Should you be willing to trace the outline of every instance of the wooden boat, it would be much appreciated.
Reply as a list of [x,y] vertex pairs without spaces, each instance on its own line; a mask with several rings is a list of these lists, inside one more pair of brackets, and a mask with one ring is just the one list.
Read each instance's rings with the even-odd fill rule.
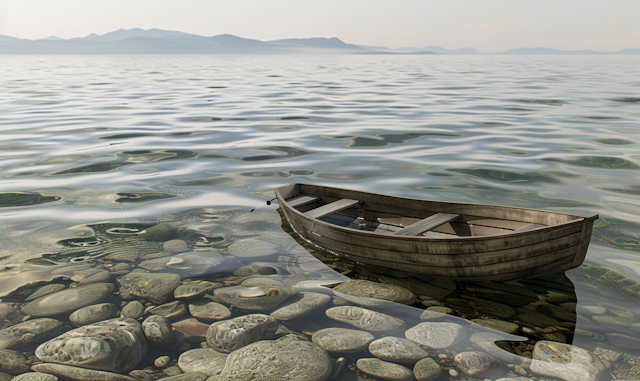
[[512,207],[442,202],[413,199],[307,184],[292,184],[276,188],[275,194],[285,216],[292,228],[304,239],[335,255],[364,264],[398,270],[413,274],[437,276],[466,281],[504,281],[564,271],[579,266],[584,260],[590,240],[593,224],[599,215],[583,216]]

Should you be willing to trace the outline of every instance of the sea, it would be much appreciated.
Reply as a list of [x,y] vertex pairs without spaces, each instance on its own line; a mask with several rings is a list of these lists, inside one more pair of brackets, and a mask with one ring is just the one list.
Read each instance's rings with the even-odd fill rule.
[[[0,56],[0,290],[2,303],[21,309],[29,295],[50,282],[76,288],[83,274],[47,271],[86,264],[107,269],[122,262],[139,271],[179,273],[182,283],[195,278],[235,287],[248,278],[271,278],[295,289],[323,293],[334,298],[329,307],[350,305],[331,291],[335,284],[356,280],[405,286],[417,296],[407,305],[373,310],[405,320],[407,329],[429,319],[417,319],[428,307],[444,314],[435,320],[461,325],[468,339],[485,319],[519,325],[509,333],[515,355],[530,358],[539,341],[566,343],[564,355],[576,347],[588,350],[604,368],[597,371],[604,380],[640,377],[640,285],[640,246],[640,56],[431,55],[4,55]],[[339,259],[299,239],[282,218],[276,202],[267,205],[276,187],[292,183],[309,183],[420,199],[513,206],[582,215],[599,214],[583,266],[548,278],[472,284],[374,271]],[[533,371],[530,363],[491,365],[492,373],[465,373],[454,357],[457,353],[482,350],[467,342],[439,351],[422,346],[443,367],[444,378],[567,377]],[[357,361],[375,357],[367,348],[352,352],[330,352],[335,379],[351,380],[381,377]],[[280,323],[307,340],[322,329],[347,326],[319,312]],[[173,230],[163,239],[187,242],[184,250],[167,251],[159,238],[152,248],[132,243],[148,229],[159,224]],[[524,287],[539,298],[522,305],[503,296]],[[204,342],[202,338],[167,352],[175,364],[179,354]],[[167,374],[146,359],[137,366],[159,377]],[[565,360],[567,374],[586,364]],[[422,280],[440,291],[431,295],[418,285]],[[129,300],[116,295],[109,299],[119,308]],[[247,312],[231,304],[232,317],[243,317]],[[222,266],[206,257],[212,253],[226,259]],[[532,323],[528,313],[547,316]],[[169,266],[182,261],[194,266]]]

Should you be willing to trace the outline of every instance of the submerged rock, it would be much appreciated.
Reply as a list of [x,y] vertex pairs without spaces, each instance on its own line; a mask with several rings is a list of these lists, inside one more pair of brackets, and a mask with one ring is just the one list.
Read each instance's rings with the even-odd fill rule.
[[148,347],[141,325],[135,320],[123,318],[119,318],[84,326],[67,332],[39,346],[34,353],[42,362],[50,362],[112,372],[127,372],[132,370],[146,355]]
[[191,299],[200,297],[204,295],[209,291],[215,288],[221,287],[223,285],[221,283],[217,283],[205,281],[192,281],[184,283],[178,287],[174,291],[174,297],[177,299]]
[[138,301],[131,301],[125,305],[122,309],[121,313],[122,317],[134,319],[138,319],[144,315],[144,306]]
[[288,299],[285,305],[280,307],[271,313],[271,316],[279,320],[289,320],[299,318],[310,314],[320,308],[328,304],[332,300],[331,296],[324,294],[309,292],[301,292]]
[[263,381],[280,381],[285,380],[308,381],[325,381],[330,377],[332,369],[332,363],[328,353],[315,344],[309,342],[293,340],[272,341],[266,340],[250,344],[231,353],[227,358],[226,364],[220,375],[221,380],[246,380],[253,379]]
[[378,379],[385,380],[410,381],[414,379],[413,372],[409,369],[401,365],[388,362],[375,358],[362,358],[356,361],[356,365],[359,370]]
[[188,308],[190,313],[193,317],[207,321],[216,320],[221,320],[229,318],[231,315],[231,311],[225,306],[219,303],[213,301],[209,299],[199,299],[193,301],[189,303]]
[[181,354],[178,360],[178,365],[184,373],[195,372],[200,372],[210,376],[218,375],[223,369],[226,363],[226,360],[228,355],[209,348],[199,348],[197,349],[190,350]]
[[505,366],[495,358],[483,352],[471,351],[473,352],[459,352],[454,358],[454,364],[466,375],[476,378],[489,378],[491,379],[496,378],[503,374],[505,370]]
[[89,324],[113,318],[117,314],[118,310],[114,304],[108,303],[104,303],[102,304],[98,304],[85,307],[75,311],[69,316],[69,320],[78,327]]
[[30,295],[25,299],[28,301],[33,300],[64,289],[66,288],[65,285],[61,284],[49,284],[38,288]]
[[221,321],[211,324],[207,332],[206,337],[207,343],[209,347],[223,353],[230,353],[251,343],[262,340],[267,340],[273,338],[278,328],[278,324],[277,320],[268,315],[258,314],[251,314],[237,317],[233,319]]
[[376,357],[382,360],[398,363],[414,364],[418,361],[427,357],[428,353],[421,348],[416,344],[410,340],[389,336],[373,341],[369,346],[369,352]]
[[128,299],[136,297],[148,299],[156,303],[163,303],[170,297],[180,281],[180,275],[169,273],[153,273],[131,272],[117,280],[119,286],[120,296],[124,299]]
[[354,306],[341,306],[327,309],[325,313],[331,319],[342,322],[367,331],[378,332],[392,331],[404,328],[406,325],[404,321],[395,317],[374,311]]
[[446,349],[462,341],[465,336],[464,328],[458,324],[446,322],[423,322],[404,332],[407,339],[424,346],[436,349]]
[[248,311],[255,311],[259,312],[271,310],[281,304],[290,297],[295,294],[295,290],[286,286],[279,286],[257,285],[252,287],[236,286],[220,288],[214,290],[214,296],[223,303]]
[[23,313],[17,310],[10,305],[5,303],[0,303],[0,329],[6,328],[19,323],[22,322],[25,316]]
[[394,302],[408,305],[414,304],[418,298],[412,292],[401,286],[374,282],[366,280],[351,280],[340,284],[333,288],[334,293],[338,296],[353,303],[367,307],[392,307]]
[[281,251],[277,245],[276,245],[261,239],[253,238],[247,238],[235,242],[228,247],[228,252],[235,257],[244,259],[251,258],[262,258],[277,254]]
[[49,374],[37,372],[30,372],[28,373],[24,373],[13,378],[13,381],[58,381],[58,378],[56,376]]
[[35,371],[49,374],[69,380],[74,381],[138,381],[131,377],[120,374],[104,371],[95,370],[59,364],[45,363],[33,365],[31,369]]
[[4,349],[0,349],[0,372],[6,373],[10,374],[15,375],[29,371],[29,366],[26,361],[28,360],[20,353],[12,350]]
[[83,307],[97,303],[112,295],[115,289],[114,285],[110,283],[95,283],[84,286],[67,289],[50,294],[35,300],[27,304],[22,308],[22,312],[29,315],[37,317],[45,317],[58,315],[71,312]]
[[146,318],[142,324],[142,329],[146,337],[152,345],[159,346],[165,346],[171,344],[174,338],[172,326],[166,317],[158,315],[152,315]]
[[313,342],[328,352],[332,352],[351,353],[364,351],[370,343],[374,340],[374,336],[370,333],[364,331],[340,328],[325,328],[314,333],[312,337]]
[[0,348],[5,349],[16,347],[32,343],[40,343],[58,334],[63,324],[61,321],[55,319],[45,318],[31,320],[0,330]]
[[417,381],[431,381],[435,380],[441,376],[443,372],[443,368],[433,359],[428,357],[421,360],[416,363],[413,369],[414,376]]
[[601,360],[591,352],[579,347],[566,344],[548,341],[540,341],[536,343],[533,352],[533,359],[530,368],[533,372],[546,376],[559,378],[566,381],[596,381],[605,367]]

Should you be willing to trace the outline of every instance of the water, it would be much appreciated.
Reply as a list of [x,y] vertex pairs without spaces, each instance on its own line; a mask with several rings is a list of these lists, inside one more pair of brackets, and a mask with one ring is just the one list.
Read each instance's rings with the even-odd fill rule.
[[[597,304],[636,323],[640,316],[637,291],[629,291],[629,284],[640,282],[640,181],[640,80],[640,58],[617,56],[195,56],[1,56],[0,63],[0,261],[5,277],[26,268],[29,275],[42,256],[62,263],[94,256],[104,262],[110,245],[121,239],[87,226],[113,222],[122,229],[149,226],[168,220],[178,223],[192,247],[209,245],[225,251],[232,242],[254,236],[274,242],[282,253],[311,263],[311,272],[292,259],[267,258],[276,274],[292,273],[320,284],[336,283],[357,277],[376,278],[348,264],[326,262],[338,271],[314,261],[305,248],[282,229],[275,205],[262,207],[249,216],[248,211],[265,203],[275,187],[299,181],[432,200],[496,204],[543,209],[581,215],[599,214],[585,266],[567,273],[580,305]],[[591,350],[600,345],[632,356],[634,351],[604,340],[595,344],[579,334],[566,334],[569,341]],[[616,331],[578,318],[577,328],[603,335]],[[612,376],[630,375],[630,366],[617,365],[606,370]],[[28,277],[22,273],[2,287],[22,287]],[[621,276],[602,277],[602,268],[613,269]],[[470,295],[468,286],[459,285],[462,294]],[[95,244],[92,252],[77,251]]]

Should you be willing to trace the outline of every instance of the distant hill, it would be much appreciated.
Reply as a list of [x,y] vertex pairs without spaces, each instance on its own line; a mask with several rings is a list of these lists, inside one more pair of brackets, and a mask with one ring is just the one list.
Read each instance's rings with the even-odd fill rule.
[[[127,30],[122,29],[101,35],[93,34],[81,38],[63,39],[53,36],[44,39],[34,40],[21,39],[9,36],[0,35],[0,54],[278,54],[301,53],[360,54],[426,54],[471,55],[485,54],[473,48],[466,48],[451,50],[436,46],[425,46],[421,48],[407,47],[393,49],[382,46],[357,45],[346,43],[335,37],[329,38],[298,38],[263,41],[226,34],[208,37],[181,32],[157,29],[146,30],[135,28]],[[632,55],[640,54],[640,49],[627,49],[616,52],[605,53],[589,50],[574,51],[543,48],[514,48],[503,52],[487,54],[549,55],[611,54]]]

